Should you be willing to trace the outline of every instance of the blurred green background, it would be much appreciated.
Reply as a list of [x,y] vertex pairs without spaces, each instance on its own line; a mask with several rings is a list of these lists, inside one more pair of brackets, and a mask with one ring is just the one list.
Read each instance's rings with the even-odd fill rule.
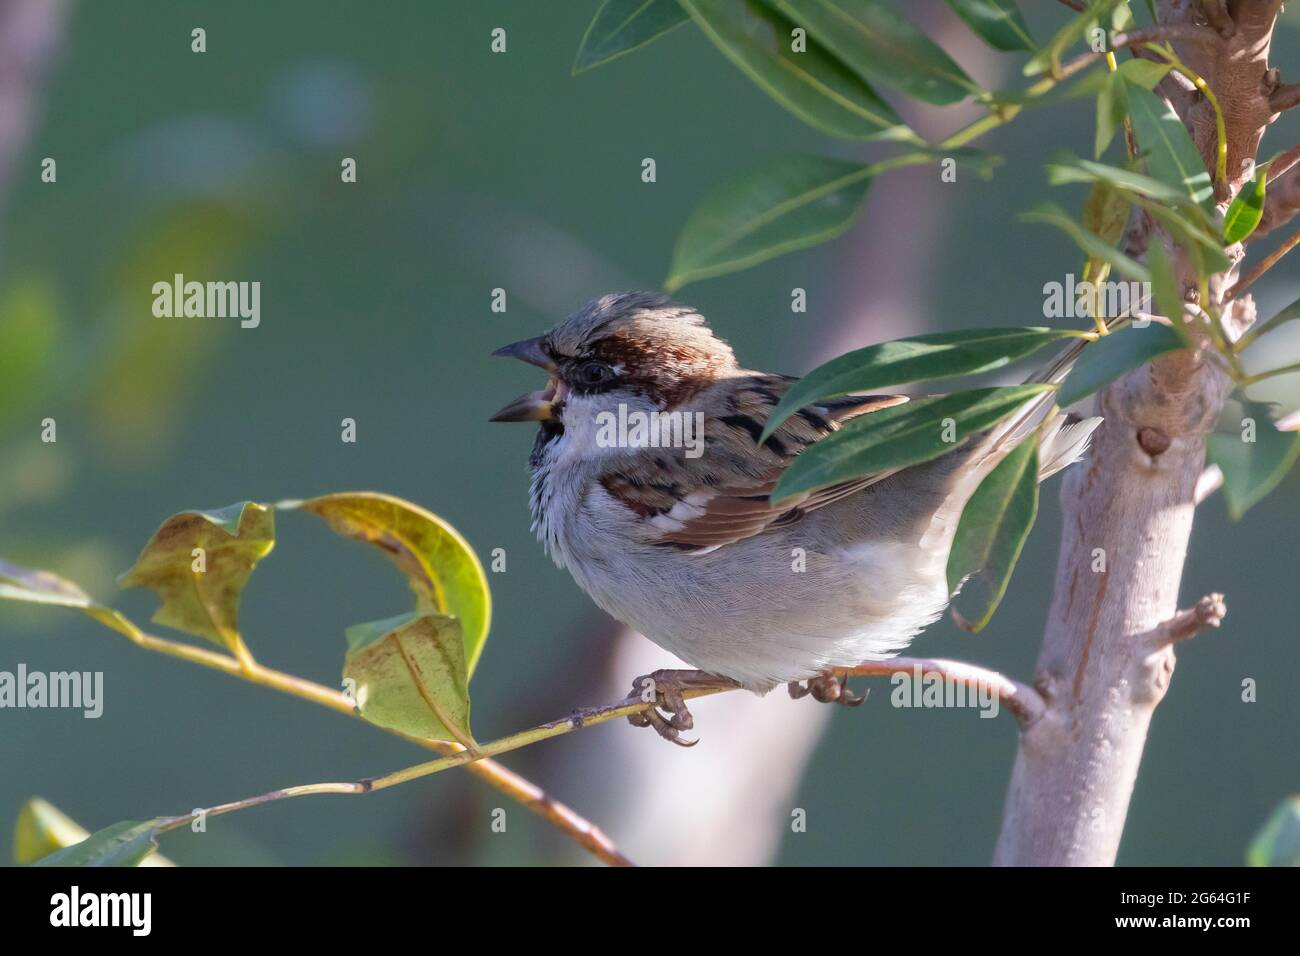
[[[783,150],[852,153],[784,114],[689,26],[630,56],[574,79],[568,69],[597,2],[401,2],[363,11],[353,3],[184,5],[159,1],[74,6],[37,125],[4,208],[0,263],[0,556],[64,573],[143,623],[155,606],[150,593],[117,591],[114,580],[165,516],[184,509],[369,488],[407,497],[454,522],[481,554],[505,547],[509,571],[493,576],[495,625],[474,681],[475,736],[486,740],[600,700],[589,662],[608,628],[568,576],[552,567],[528,532],[525,463],[532,431],[485,421],[536,377],[487,356],[497,345],[536,333],[601,292],[660,284],[676,234],[700,198],[740,168]],[[41,794],[90,829],[314,781],[356,779],[420,761],[424,752],[365,725],[178,661],[147,654],[71,611],[0,606],[0,669],[104,671],[105,715],[90,721],[73,711],[0,710],[0,854],[9,859],[10,824],[25,798]],[[1300,506],[1295,476],[1235,526],[1217,497],[1199,512],[1182,597],[1223,590],[1231,608],[1225,627],[1182,648],[1172,690],[1155,717],[1120,856],[1121,864],[1236,864],[1271,808],[1298,785],[1295,548]],[[910,329],[872,328],[871,297],[849,333],[834,310],[846,278],[878,252],[853,236],[683,291],[750,366],[800,374],[837,327],[845,348],[912,331],[1041,322],[1043,284],[1079,267],[1067,238],[1013,215],[1049,194],[1041,168],[1055,148],[1090,149],[1093,107],[1082,101],[1028,116],[980,144],[1008,156],[992,180],[943,185],[945,227],[922,248],[926,295]],[[791,864],[982,864],[990,860],[1016,740],[1011,720],[978,720],[972,711],[891,710],[883,682],[866,708],[835,713],[794,802],[808,811],[808,832],[785,835],[776,861]],[[489,832],[489,813],[503,798],[455,771],[367,797],[323,797],[280,803],[211,822],[207,836],[168,836],[162,850],[180,863],[532,863],[575,859],[568,842],[520,811],[504,835]],[[263,662],[336,686],[346,625],[405,611],[409,595],[385,561],[300,514],[279,515],[277,545],[247,586],[241,616],[245,638]],[[977,638],[941,622],[916,645],[922,654],[971,658],[1025,677],[1032,673],[1053,573],[1058,523],[1054,482],[1006,603],[987,632]],[[234,320],[154,319],[150,286],[178,271],[192,278],[262,281],[261,327],[243,331]],[[619,722],[547,743],[504,760],[582,812],[604,781],[554,773],[564,756],[633,729]],[[1256,287],[1263,315],[1300,296],[1300,271],[1289,261]],[[1294,143],[1292,118],[1269,131],[1263,157]],[[1041,38],[1061,20],[1046,3],[1029,18]],[[808,289],[809,313],[790,313],[791,287]],[[58,159],[58,184],[38,181],[43,156]],[[489,31],[507,28],[508,54],[489,53]],[[340,160],[357,158],[358,183],[340,183]],[[357,444],[339,442],[341,418],[357,420]],[[192,27],[207,29],[207,54],[190,53]],[[508,312],[489,311],[492,288],[508,289]],[[57,419],[58,443],[39,443],[44,417]],[[658,183],[639,181],[644,156],[657,159]],[[1295,27],[1278,31],[1275,52],[1300,42]],[[868,201],[866,220],[894,182],[882,179]],[[1241,681],[1258,681],[1258,703],[1241,703]],[[911,226],[903,217],[890,227],[905,248]],[[1300,339],[1278,337],[1277,348],[1300,353]],[[950,19],[940,4],[925,4],[923,15]]]

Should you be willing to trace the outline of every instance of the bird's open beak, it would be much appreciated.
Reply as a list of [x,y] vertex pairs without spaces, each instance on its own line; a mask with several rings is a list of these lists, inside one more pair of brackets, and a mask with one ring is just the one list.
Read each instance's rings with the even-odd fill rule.
[[[490,420],[494,422],[547,421],[552,417],[553,411],[560,398],[562,387],[553,374],[546,389],[522,395],[497,412]],[[541,347],[541,338],[532,338],[513,343],[495,351],[492,355],[515,358],[544,369],[549,373],[555,373],[557,366]]]

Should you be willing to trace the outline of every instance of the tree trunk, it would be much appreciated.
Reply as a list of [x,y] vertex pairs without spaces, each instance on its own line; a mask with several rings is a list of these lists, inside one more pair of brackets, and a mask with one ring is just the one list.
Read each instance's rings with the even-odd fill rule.
[[[1035,682],[1047,705],[1041,717],[1023,729],[993,862],[1006,865],[1112,865],[1115,860],[1150,721],[1174,670],[1174,644],[1206,625],[1216,625],[1224,610],[1217,595],[1180,614],[1176,605],[1205,455],[1205,438],[1222,409],[1231,382],[1214,357],[1204,350],[1185,350],[1164,356],[1101,392],[1096,403],[1106,422],[1097,430],[1087,462],[1069,472],[1062,489],[1064,527],[1054,592]],[[1266,65],[1277,2],[1191,3],[1186,0],[1163,0],[1159,7],[1160,25],[1196,25],[1203,35],[1174,44],[1180,58],[1209,84],[1224,108],[1228,145],[1227,182],[1216,186],[1222,204],[1253,174],[1253,159],[1265,127],[1276,117],[1269,100],[1279,84]],[[1183,118],[1211,170],[1217,138],[1212,107],[1191,85],[1172,75],[1158,88]],[[1244,295],[1225,307],[1225,329],[1233,339],[1254,319],[1254,303]],[[1141,255],[1152,241],[1169,242],[1144,213],[1129,232],[1129,252]],[[1236,268],[1210,282],[1211,298],[1220,305]],[[1194,273],[1180,262],[1185,291],[1195,299]]]

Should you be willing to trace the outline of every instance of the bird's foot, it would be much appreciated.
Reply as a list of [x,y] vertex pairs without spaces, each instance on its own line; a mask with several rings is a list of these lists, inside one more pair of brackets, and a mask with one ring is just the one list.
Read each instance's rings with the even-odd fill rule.
[[824,703],[836,703],[842,705],[855,707],[861,705],[869,695],[869,690],[860,696],[852,694],[847,688],[847,677],[838,675],[832,670],[804,682],[794,681],[788,683],[787,688],[791,698],[799,699],[810,694],[818,701]]
[[639,727],[651,727],[664,739],[683,747],[693,747],[699,740],[684,740],[680,731],[693,729],[693,717],[686,705],[684,691],[691,689],[730,689],[738,686],[735,681],[697,670],[681,670],[665,669],[637,678],[628,699],[655,705],[626,717],[630,724]]

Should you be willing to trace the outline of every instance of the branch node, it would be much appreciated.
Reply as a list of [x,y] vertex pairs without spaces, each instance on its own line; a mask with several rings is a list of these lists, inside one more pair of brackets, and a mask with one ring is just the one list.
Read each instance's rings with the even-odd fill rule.
[[1140,641],[1148,651],[1156,651],[1193,637],[1206,628],[1219,628],[1227,612],[1224,595],[1220,593],[1213,593],[1200,599],[1193,607],[1179,611],[1171,618],[1141,636]]

